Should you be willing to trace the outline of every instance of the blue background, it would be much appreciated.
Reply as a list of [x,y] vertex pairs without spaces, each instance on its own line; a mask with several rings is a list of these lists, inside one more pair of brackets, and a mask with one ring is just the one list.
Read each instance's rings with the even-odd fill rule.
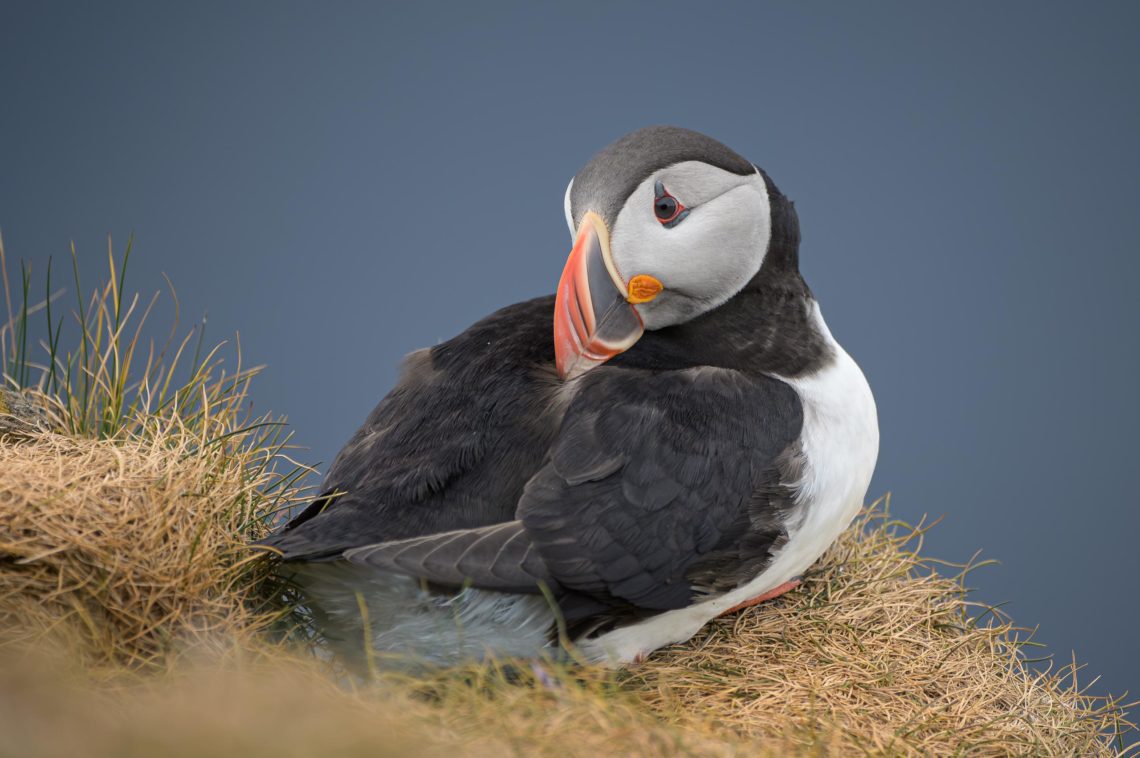
[[1000,602],[1065,660],[1073,647],[1109,691],[1137,690],[1137,464],[1140,243],[1140,51],[1136,3],[807,4],[701,3],[446,4],[50,3],[7,1],[0,5],[0,223],[9,256],[29,260],[40,275],[50,254],[63,259],[74,239],[90,282],[102,268],[107,233],[121,246],[134,231],[137,249],[128,285],[152,293],[169,273],[188,315],[208,313],[210,334],[219,339],[240,330],[246,359],[269,367],[254,389],[257,409],[287,412],[306,460],[327,462],[392,382],[402,354],[449,337],[498,306],[552,291],[570,244],[561,209],[566,182],[593,152],[629,129],[666,122],[706,131],[764,167],[797,204],[804,232],[803,269],[836,336],[864,367],[878,399],[883,446],[871,496],[893,491],[893,510],[903,518],[946,515],[927,541],[929,554],[962,561],[979,549],[1003,564],[974,576],[981,601]]

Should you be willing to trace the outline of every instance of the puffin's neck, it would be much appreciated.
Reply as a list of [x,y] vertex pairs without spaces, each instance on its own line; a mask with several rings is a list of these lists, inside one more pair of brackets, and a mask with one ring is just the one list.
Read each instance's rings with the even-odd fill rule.
[[616,365],[663,370],[701,366],[714,366],[790,378],[813,372],[831,360],[832,350],[829,334],[817,327],[813,295],[799,272],[798,253],[800,238],[798,219],[793,203],[782,194],[767,175],[761,171],[767,186],[771,211],[770,236],[760,269],[741,291],[720,306],[686,323],[646,333],[632,348],[610,361]]
[[767,271],[771,276],[760,276],[747,287],[724,304],[686,323],[646,333],[634,347],[610,361],[615,365],[662,370],[702,366],[713,366],[788,377],[794,377],[816,370],[829,360],[831,351],[826,335],[820,333],[813,318],[813,297],[798,271],[785,269],[781,271]]

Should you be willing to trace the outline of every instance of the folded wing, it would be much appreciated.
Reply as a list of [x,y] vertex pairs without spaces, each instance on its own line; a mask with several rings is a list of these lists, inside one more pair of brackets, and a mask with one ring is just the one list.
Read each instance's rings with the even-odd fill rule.
[[434,583],[518,592],[538,592],[541,583],[553,591],[591,597],[608,604],[658,610],[683,607],[693,601],[693,571],[707,571],[719,555],[730,561],[749,560],[749,551],[767,555],[782,531],[771,515],[772,499],[756,495],[778,478],[780,457],[796,442],[802,426],[802,408],[792,388],[774,379],[749,377],[729,370],[700,369],[656,373],[628,370],[599,371],[587,376],[568,410],[548,461],[529,481],[518,504],[517,521],[350,549],[345,555],[350,561],[417,576]]

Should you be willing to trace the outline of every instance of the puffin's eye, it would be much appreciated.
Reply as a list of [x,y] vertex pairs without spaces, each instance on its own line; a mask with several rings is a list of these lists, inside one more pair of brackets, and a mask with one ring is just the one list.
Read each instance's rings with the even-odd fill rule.
[[657,219],[667,228],[671,228],[681,221],[689,212],[678,200],[666,191],[661,181],[656,181],[655,186],[654,213]]

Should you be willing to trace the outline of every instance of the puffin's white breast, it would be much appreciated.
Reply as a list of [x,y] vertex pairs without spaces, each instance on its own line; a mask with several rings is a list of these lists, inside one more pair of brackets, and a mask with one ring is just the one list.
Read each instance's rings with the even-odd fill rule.
[[773,587],[800,574],[814,563],[849,524],[862,506],[877,460],[879,437],[876,406],[869,385],[857,364],[832,337],[814,300],[812,316],[816,327],[834,351],[834,362],[814,374],[794,379],[780,377],[796,390],[803,404],[804,422],[800,440],[804,458],[802,478],[792,485],[797,506],[787,527],[790,538],[758,580],[772,574],[785,577],[774,582]]
[[836,343],[813,300],[811,317],[818,332],[830,346],[834,359],[818,371],[798,378],[777,377],[795,389],[803,404],[804,420],[800,440],[804,461],[800,481],[787,483],[796,494],[792,520],[787,525],[789,540],[776,552],[771,563],[753,580],[723,595],[674,611],[669,611],[637,623],[615,629],[593,640],[578,640],[579,649],[592,660],[614,663],[628,662],[662,646],[687,640],[711,619],[742,602],[758,596],[798,576],[811,566],[846,528],[862,506],[877,459],[879,440],[877,413],[870,387],[855,361]]

